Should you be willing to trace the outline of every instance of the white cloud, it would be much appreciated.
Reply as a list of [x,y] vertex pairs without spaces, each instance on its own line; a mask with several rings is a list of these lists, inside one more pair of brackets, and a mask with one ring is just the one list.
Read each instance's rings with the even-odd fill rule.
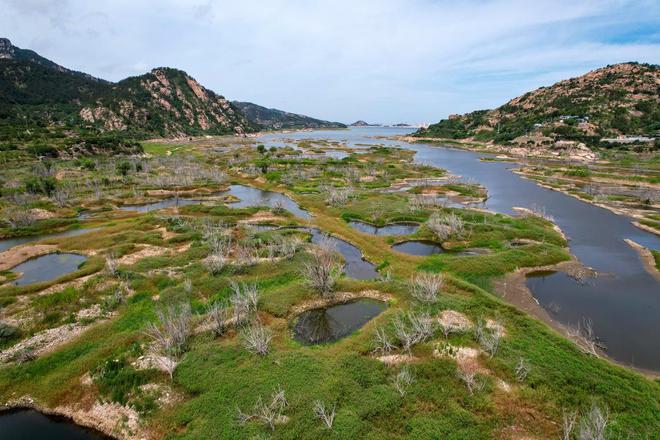
[[660,47],[657,33],[638,34],[637,30],[660,22],[660,9],[654,1],[476,0],[459,2],[442,0],[347,0],[325,1],[281,0],[261,1],[119,0],[105,3],[74,0],[55,4],[38,0],[0,0],[0,27],[15,44],[35,50],[61,64],[114,80],[163,64],[184,69],[207,86],[228,97],[346,122],[357,118],[386,121],[433,121],[450,113],[497,105],[524,91],[604,64],[630,60],[659,63]]

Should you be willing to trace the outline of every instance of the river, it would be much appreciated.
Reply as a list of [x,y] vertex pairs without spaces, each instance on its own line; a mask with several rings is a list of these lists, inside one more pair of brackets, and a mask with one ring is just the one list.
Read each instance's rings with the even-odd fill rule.
[[644,268],[638,253],[623,241],[627,238],[653,249],[660,249],[660,237],[633,227],[629,219],[602,208],[591,205],[559,192],[547,189],[512,172],[517,165],[507,162],[480,161],[484,154],[429,144],[414,144],[386,139],[386,137],[410,134],[414,129],[369,127],[344,130],[326,130],[268,134],[259,138],[267,147],[284,145],[283,140],[323,139],[344,142],[351,147],[362,148],[366,145],[384,144],[415,150],[415,161],[446,169],[453,174],[478,182],[487,188],[489,197],[484,207],[500,213],[514,214],[513,207],[542,208],[551,216],[568,237],[571,252],[584,264],[591,267],[602,275],[581,284],[561,272],[540,278],[529,278],[528,285],[534,296],[554,319],[573,327],[583,319],[591,319],[595,334],[606,347],[608,355],[617,361],[640,368],[660,371],[660,284]]

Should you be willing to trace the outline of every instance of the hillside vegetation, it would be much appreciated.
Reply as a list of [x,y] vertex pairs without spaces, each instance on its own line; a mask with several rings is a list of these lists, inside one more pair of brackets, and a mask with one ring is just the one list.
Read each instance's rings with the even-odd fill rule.
[[543,87],[513,99],[495,110],[479,110],[463,115],[454,115],[415,133],[415,136],[457,139],[467,139],[504,144],[550,144],[557,141],[572,141],[581,142],[591,147],[612,145],[603,139],[621,136],[656,136],[660,127],[660,68],[656,65],[629,63],[622,63],[601,68],[579,77],[561,81],[549,87]]

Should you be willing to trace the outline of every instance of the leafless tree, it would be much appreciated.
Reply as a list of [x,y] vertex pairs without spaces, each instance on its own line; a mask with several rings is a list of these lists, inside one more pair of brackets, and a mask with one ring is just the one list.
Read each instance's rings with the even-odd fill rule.
[[524,382],[528,375],[531,369],[531,367],[525,359],[521,357],[516,365],[515,370],[516,379],[520,382]]
[[270,343],[273,337],[272,332],[266,327],[256,320],[249,326],[243,328],[240,333],[241,340],[244,347],[251,353],[263,356],[268,355],[270,348]]
[[317,399],[314,403],[314,412],[317,418],[319,418],[324,424],[327,429],[332,429],[336,412],[336,404],[333,404],[332,407]]
[[341,206],[346,204],[353,196],[354,192],[353,188],[348,187],[344,188],[338,188],[330,187],[326,186],[321,190],[326,193],[326,201],[329,205],[336,206]]
[[499,345],[502,334],[498,329],[502,326],[498,324],[494,324],[492,329],[489,329],[484,323],[483,319],[479,319],[475,327],[475,338],[485,352],[489,353],[491,358],[496,354],[499,348]]
[[274,431],[276,423],[284,418],[283,414],[284,410],[288,405],[284,390],[279,388],[273,392],[269,403],[264,403],[263,399],[260,396],[259,398],[249,413],[244,412],[239,408],[237,408],[237,419],[240,424],[244,424],[251,420],[256,420],[270,427],[270,429]]
[[257,285],[254,283],[237,283],[232,280],[231,285],[232,294],[230,300],[233,310],[233,315],[234,321],[237,326],[251,322],[257,311],[259,300],[259,293]]
[[303,263],[301,272],[307,284],[319,293],[324,297],[331,296],[334,286],[341,273],[341,268],[336,256],[336,250],[330,240],[324,239],[321,243],[313,248],[310,253],[311,261]]
[[438,296],[443,285],[444,278],[441,274],[421,273],[415,276],[414,276],[411,282],[412,286],[412,295],[419,301],[425,303],[434,303],[438,301]]
[[460,217],[453,213],[442,215],[434,212],[427,221],[426,224],[427,228],[435,235],[438,240],[443,241],[454,235],[459,236],[463,233],[465,226],[463,221]]
[[479,378],[478,373],[478,367],[475,362],[467,362],[457,368],[457,375],[460,380],[465,384],[467,388],[469,393],[472,394],[476,391],[480,391],[484,387],[484,382]]
[[434,329],[434,322],[427,313],[422,313],[417,314],[412,311],[398,315],[393,322],[395,335],[401,344],[403,350],[410,353],[413,346],[427,340],[433,335]]
[[37,221],[37,217],[29,210],[22,207],[16,206],[11,206],[3,209],[3,216],[5,220],[9,224],[12,229],[33,225]]
[[384,328],[381,327],[376,329],[373,340],[373,348],[372,352],[381,355],[385,355],[397,347],[393,344],[392,344],[389,336]]
[[573,330],[569,330],[569,335],[573,337],[583,351],[594,356],[598,356],[597,347],[597,338],[593,329],[593,321],[589,318],[584,318],[578,322],[577,327]]
[[157,367],[163,371],[167,372],[171,380],[173,380],[173,374],[178,364],[178,363],[175,357],[164,355],[153,351],[151,356],[153,360]]
[[70,191],[68,187],[64,186],[58,186],[53,192],[50,197],[57,205],[61,207],[66,206],[69,200],[70,196]]
[[405,395],[408,387],[414,382],[414,378],[408,366],[404,366],[397,374],[393,380],[393,384],[395,388],[402,398]]
[[152,340],[155,350],[165,356],[171,356],[175,358],[184,353],[187,349],[187,345],[190,332],[190,326],[191,312],[189,304],[181,304],[179,305],[172,305],[163,310],[157,311],[158,324],[149,323],[145,332]]
[[578,430],[578,440],[606,440],[607,436],[606,435],[607,427],[609,423],[609,412],[606,408],[602,408],[596,404],[593,404],[589,412],[582,416]]
[[220,336],[226,333],[229,326],[230,313],[227,305],[223,303],[215,302],[209,306],[208,310],[208,314],[211,321],[212,329],[216,336]]

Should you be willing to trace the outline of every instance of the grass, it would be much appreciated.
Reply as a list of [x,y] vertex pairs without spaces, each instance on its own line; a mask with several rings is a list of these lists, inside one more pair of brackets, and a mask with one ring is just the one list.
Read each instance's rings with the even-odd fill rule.
[[[491,293],[492,280],[517,268],[552,264],[569,259],[565,241],[545,219],[490,214],[474,210],[441,208],[410,210],[408,194],[373,190],[405,178],[438,177],[444,172],[411,165],[411,153],[399,149],[373,148],[364,155],[352,155],[341,161],[298,159],[268,154],[268,179],[250,175],[250,165],[265,160],[249,148],[237,157],[232,150],[203,156],[206,163],[230,173],[231,181],[287,193],[314,214],[313,225],[357,246],[366,258],[392,277],[387,280],[360,281],[342,277],[337,290],[355,292],[373,288],[393,296],[385,311],[349,337],[321,346],[304,346],[292,339],[291,320],[294,308],[317,297],[303,282],[299,268],[310,256],[299,250],[292,258],[261,263],[241,270],[227,270],[212,277],[201,263],[210,247],[202,226],[206,221],[223,222],[233,239],[242,240],[246,231],[234,225],[264,209],[255,207],[235,209],[218,202],[153,213],[114,216],[113,211],[102,212],[94,223],[105,227],[91,235],[48,240],[66,251],[87,249],[97,253],[78,271],[60,279],[57,283],[92,274],[87,283],[42,296],[37,293],[54,282],[33,286],[0,288],[0,303],[8,313],[31,313],[35,319],[26,335],[60,325],[85,307],[110,300],[120,282],[102,270],[107,253],[114,252],[119,258],[147,245],[169,248],[168,255],[150,257],[120,268],[121,280],[133,294],[113,306],[113,318],[90,325],[81,336],[26,364],[0,366],[0,403],[28,394],[49,407],[101,400],[129,405],[141,413],[143,422],[153,436],[173,439],[238,438],[267,438],[464,439],[507,438],[513,426],[534,438],[557,438],[563,408],[585,411],[594,401],[609,408],[613,418],[611,435],[657,436],[660,422],[660,383],[586,354],[550,328],[502,301]],[[457,365],[452,359],[432,357],[435,346],[447,342],[440,332],[412,349],[417,361],[410,366],[414,379],[403,398],[391,384],[400,367],[387,367],[371,354],[374,330],[387,326],[400,311],[411,310],[435,315],[448,308],[462,313],[475,323],[481,317],[501,320],[507,332],[495,357],[480,359],[489,372],[483,390],[471,395],[457,377]],[[260,290],[259,318],[274,334],[271,353],[263,357],[247,353],[234,330],[216,339],[209,331],[194,335],[174,374],[173,383],[164,372],[136,369],[132,363],[147,351],[146,324],[155,321],[157,310],[170,304],[189,302],[196,322],[201,321],[208,305],[231,297],[230,282],[255,282]],[[452,237],[444,244],[454,250],[486,248],[489,254],[469,256],[444,254],[423,258],[392,252],[393,238],[367,235],[349,227],[347,220],[358,219],[378,225],[399,221],[425,222],[434,210],[459,215],[465,224],[465,233]],[[289,422],[277,425],[274,431],[254,421],[241,426],[236,420],[237,408],[248,411],[260,397],[266,400],[277,387],[284,389],[289,403],[284,412]],[[418,271],[442,272],[446,281],[437,304],[419,304],[411,299],[409,278]],[[354,197],[340,206],[326,206],[323,184],[342,186],[353,172]],[[312,410],[316,399],[337,407],[333,430],[325,429]],[[160,407],[154,395],[142,391],[147,383],[167,388],[181,399],[171,406]],[[280,229],[257,234],[250,239],[254,245],[303,232]],[[111,183],[114,193],[133,195],[132,185],[148,176],[142,175]],[[514,370],[521,356],[533,367],[525,383],[517,383]],[[473,334],[451,334],[448,343],[478,347]],[[171,145],[147,143],[144,151],[163,159]],[[448,188],[470,196],[482,195],[480,187]],[[274,223],[285,225],[304,224],[287,213]],[[429,230],[423,226],[408,238],[433,239]],[[497,378],[513,386],[511,394],[498,389]],[[80,379],[91,372],[94,386],[84,385]],[[511,247],[512,240],[529,240],[525,246]],[[167,161],[161,170],[154,166],[149,173],[167,172]],[[373,175],[375,180],[363,181],[358,178]],[[77,204],[92,196],[83,193]],[[167,229],[166,239],[157,227]],[[51,313],[56,318],[38,320]]]

